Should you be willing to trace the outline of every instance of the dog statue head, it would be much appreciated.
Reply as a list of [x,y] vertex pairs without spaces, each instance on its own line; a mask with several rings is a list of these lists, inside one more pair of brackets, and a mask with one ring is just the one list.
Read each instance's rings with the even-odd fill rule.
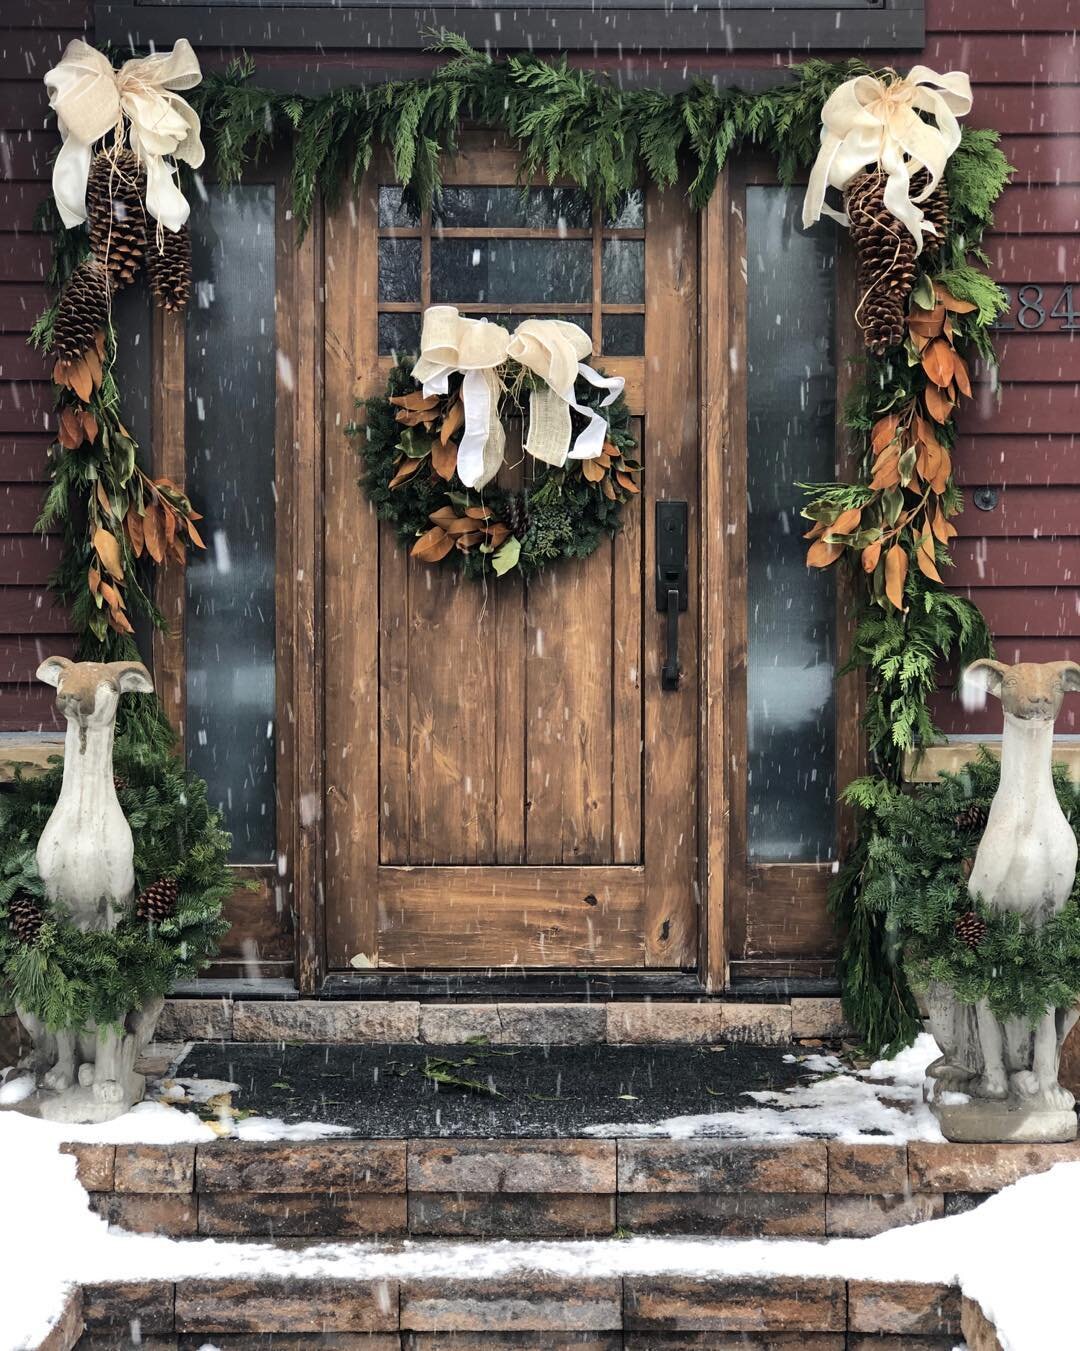
[[1068,660],[1043,663],[1021,663],[1011,666],[989,659],[979,659],[966,668],[963,678],[1001,699],[1005,713],[1025,722],[1054,722],[1066,693],[1080,691],[1080,663]]

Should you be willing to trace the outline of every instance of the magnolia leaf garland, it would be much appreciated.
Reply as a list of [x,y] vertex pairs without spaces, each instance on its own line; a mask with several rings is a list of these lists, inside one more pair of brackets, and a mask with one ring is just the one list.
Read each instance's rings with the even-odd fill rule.
[[[385,395],[358,405],[367,413],[363,424],[350,424],[346,431],[355,438],[363,467],[361,482],[381,519],[391,522],[414,558],[433,565],[448,560],[468,577],[502,576],[516,570],[526,577],[561,558],[583,558],[594,552],[605,536],[618,532],[623,504],[640,491],[641,464],[633,457],[635,442],[629,430],[630,415],[622,396],[602,407],[610,392],[582,378],[576,383],[575,400],[607,421],[607,432],[600,456],[556,467],[529,460],[538,467],[520,491],[509,491],[493,483],[482,489],[468,489],[457,475],[458,452],[465,425],[460,375],[449,377],[447,394],[425,394],[405,361],[392,370]],[[532,373],[510,360],[496,372],[504,393],[499,411],[501,418],[525,418]]]

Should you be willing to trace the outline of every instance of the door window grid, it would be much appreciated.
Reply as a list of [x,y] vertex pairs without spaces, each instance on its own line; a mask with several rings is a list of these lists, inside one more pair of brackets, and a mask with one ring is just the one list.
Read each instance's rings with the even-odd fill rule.
[[[582,327],[593,338],[593,356],[641,356],[644,351],[644,194],[640,189],[628,194],[615,210],[605,213],[591,205],[585,192],[566,188],[539,188],[523,193],[519,188],[459,186],[446,187],[441,208],[418,215],[403,200],[400,188],[384,185],[379,188],[378,229],[378,332],[381,357],[417,349],[422,311],[433,303],[454,303],[462,314],[487,318],[511,327],[528,317],[565,319]],[[466,293],[468,285],[454,282],[455,265],[485,262],[497,270],[500,244],[512,278],[519,274],[527,289],[530,275],[551,295],[551,285],[563,293],[552,299],[506,299],[480,291],[480,298],[459,299],[454,290]],[[477,219],[536,223],[452,224]],[[466,256],[468,241],[475,242],[471,259]]]

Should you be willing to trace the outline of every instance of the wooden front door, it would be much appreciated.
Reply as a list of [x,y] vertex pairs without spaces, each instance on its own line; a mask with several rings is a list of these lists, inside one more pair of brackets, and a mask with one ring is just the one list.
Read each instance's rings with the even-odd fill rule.
[[[386,171],[368,173],[363,188],[325,221],[325,848],[327,964],[329,968],[688,968],[698,964],[699,567],[698,224],[681,191],[645,191],[605,218],[574,190],[537,184],[526,196],[516,184],[517,155],[477,133],[445,172],[446,190],[434,219],[412,214]],[[623,374],[644,462],[644,491],[624,510],[625,530],[586,561],[560,565],[526,586],[512,575],[485,586],[411,559],[373,515],[357,484],[358,460],[343,431],[356,399],[382,392],[395,350],[414,351],[423,307],[446,302],[513,326],[527,315],[566,317],[591,331],[597,367]],[[689,503],[689,608],[679,622],[680,688],[661,688],[666,622],[657,610],[654,571],[655,506],[661,498]],[[510,457],[501,484],[529,470]]]

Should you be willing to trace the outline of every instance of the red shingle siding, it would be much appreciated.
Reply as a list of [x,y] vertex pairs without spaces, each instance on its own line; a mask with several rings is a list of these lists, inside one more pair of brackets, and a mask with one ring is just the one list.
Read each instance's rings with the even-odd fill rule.
[[[25,335],[44,298],[48,246],[28,229],[43,192],[56,136],[40,81],[43,72],[90,20],[91,5],[83,0],[8,0],[0,17],[0,167],[6,182],[0,225],[0,684],[0,730],[52,724],[51,699],[33,686],[32,671],[40,655],[68,644],[66,622],[42,588],[56,555],[56,542],[30,535],[41,487],[51,397],[43,364],[23,346]],[[965,411],[956,459],[959,480],[969,488],[990,485],[1000,489],[999,503],[990,513],[969,506],[961,519],[954,580],[966,587],[992,623],[1003,659],[1080,657],[1080,468],[1075,431],[1080,365],[1080,335],[1062,332],[1056,319],[1040,329],[1003,334],[999,390],[981,373],[977,400]],[[971,125],[998,127],[1019,174],[1003,199],[988,249],[998,278],[1010,288],[1039,284],[1051,305],[1065,284],[1076,282],[1076,307],[1080,306],[1080,51],[1071,7],[1044,0],[927,0],[927,40],[924,52],[880,57],[904,68],[920,59],[938,70],[967,69],[977,95]],[[719,53],[637,58],[635,66],[653,71],[746,69],[787,64],[787,53],[728,56]],[[997,708],[968,715],[943,696],[939,710],[945,726],[954,732],[997,731]],[[295,54],[278,51],[259,59],[264,66],[334,65],[346,79],[352,53]],[[394,64],[394,53],[356,53],[356,65]],[[1068,706],[1059,725],[1064,733],[1080,733],[1080,714]],[[582,64],[612,66],[612,58],[597,55]],[[205,65],[221,65],[220,53],[203,52]]]

